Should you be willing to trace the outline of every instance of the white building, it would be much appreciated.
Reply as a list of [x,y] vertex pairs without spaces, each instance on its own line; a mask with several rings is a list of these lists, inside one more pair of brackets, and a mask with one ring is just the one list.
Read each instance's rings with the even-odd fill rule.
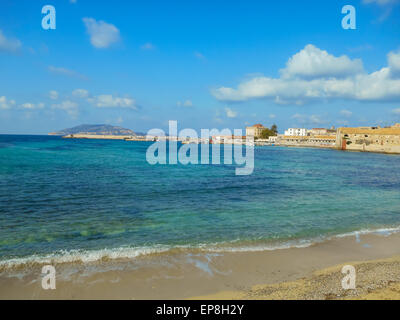
[[290,129],[285,130],[284,135],[287,136],[307,136],[307,130],[304,128],[288,128]]

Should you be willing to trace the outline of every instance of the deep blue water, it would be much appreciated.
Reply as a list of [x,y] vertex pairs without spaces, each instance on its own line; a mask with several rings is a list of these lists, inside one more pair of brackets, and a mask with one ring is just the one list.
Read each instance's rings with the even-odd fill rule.
[[235,165],[151,165],[146,162],[145,153],[151,143],[98,140],[74,140],[48,136],[14,136],[0,135],[0,260],[35,255],[44,255],[64,250],[96,250],[126,247],[135,248],[166,246],[193,246],[233,242],[238,246],[242,243],[281,243],[292,240],[304,240],[336,235],[359,230],[400,226],[400,156],[380,154],[343,152],[334,150],[274,147],[255,147],[255,172],[249,176],[235,176]]

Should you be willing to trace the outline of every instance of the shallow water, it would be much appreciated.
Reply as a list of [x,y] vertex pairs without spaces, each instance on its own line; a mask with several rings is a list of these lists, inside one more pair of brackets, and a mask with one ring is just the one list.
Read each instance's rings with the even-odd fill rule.
[[400,225],[400,156],[380,154],[343,152],[334,150],[274,147],[255,147],[255,170],[251,176],[235,176],[236,165],[148,165],[145,157],[146,149],[152,143],[98,140],[74,140],[48,136],[14,136],[0,135],[0,260],[4,263],[13,259],[35,259],[56,254],[63,256],[89,255],[93,258],[128,256],[176,247],[212,247],[247,248],[268,246],[297,245],[332,236],[360,230],[396,227]]

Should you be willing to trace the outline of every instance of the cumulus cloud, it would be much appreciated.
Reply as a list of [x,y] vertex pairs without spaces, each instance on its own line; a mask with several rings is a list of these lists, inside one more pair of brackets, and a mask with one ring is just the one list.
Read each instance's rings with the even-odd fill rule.
[[103,94],[105,95],[101,95],[91,98],[87,100],[95,106],[95,107],[102,108],[125,108],[130,109],[137,110],[136,102],[134,99],[128,98],[114,97],[113,95],[109,95]]
[[95,96],[91,95],[88,90],[82,89],[75,89],[72,93],[72,97],[80,99],[84,99],[88,102],[95,107],[100,108],[123,108],[137,110],[136,100],[126,97],[120,97],[114,96],[110,94],[103,94]]
[[22,103],[20,107],[23,109],[33,110],[36,109],[41,109],[45,107],[44,103],[37,103],[39,104],[31,103],[24,103],[23,105]]
[[363,72],[363,65],[361,59],[356,59],[352,60],[346,56],[336,57],[330,54],[326,51],[320,49],[311,44],[309,44],[301,51],[290,58],[286,64],[286,68],[281,70],[282,76],[285,78],[299,77],[304,78],[337,77],[343,77],[356,74]]
[[177,102],[177,106],[192,107],[193,105],[192,101],[191,100],[187,100],[183,102],[179,101]]
[[399,3],[400,3],[400,0],[363,0],[364,5],[365,4],[373,4],[377,5],[382,8],[382,12],[377,20],[377,22],[382,22],[388,18],[391,14],[395,6]]
[[345,110],[341,110],[340,113],[342,116],[347,117],[351,117],[353,113],[351,111],[344,109]]
[[[322,99],[342,99],[362,101],[400,101],[400,78],[396,78],[393,73],[397,66],[397,54],[388,55],[389,66],[369,74],[363,71],[361,60],[352,60],[344,56],[337,58],[313,46],[308,46],[299,53],[290,58],[285,69],[281,70],[281,77],[277,78],[258,76],[240,83],[237,88],[223,87],[212,90],[212,94],[220,101],[244,101],[264,98],[273,100],[276,104],[304,104],[313,100]],[[308,69],[300,66],[300,60]],[[349,68],[346,72],[345,65]]]
[[399,2],[399,0],[363,0],[363,3],[366,4],[370,4],[372,3],[382,6],[394,4]]
[[396,52],[390,52],[388,55],[388,61],[390,70],[392,71],[394,76],[396,76],[400,75],[400,51]]
[[229,118],[236,118],[237,116],[237,112],[227,107],[226,109],[225,107],[226,116]]
[[15,100],[8,100],[5,96],[1,96],[0,99],[0,110],[3,109],[3,110],[8,109],[12,109],[10,108],[16,107],[19,109],[29,110],[42,109],[46,106],[45,105],[44,103],[32,103],[28,102],[21,104],[17,106]]
[[8,38],[4,35],[2,30],[0,28],[0,51],[12,53],[16,53],[21,48],[22,44],[20,40],[13,38]]
[[65,100],[58,104],[53,104],[52,107],[53,109],[57,109],[65,111],[69,115],[73,118],[75,118],[77,117],[79,113],[78,104],[74,102],[69,100]]
[[306,115],[295,113],[292,117],[296,122],[302,125],[319,125],[326,124],[327,122],[327,121],[323,119],[318,115],[312,114],[314,115]]
[[77,98],[88,98],[89,96],[89,92],[87,90],[83,89],[75,89],[74,91],[73,89],[72,95]]
[[53,100],[57,100],[59,96],[58,92],[54,90],[50,90],[52,91],[49,91],[49,98]]
[[394,109],[391,111],[393,114],[400,115],[400,108],[395,108],[397,109]]
[[9,100],[4,96],[0,96],[0,109],[6,110],[4,109],[9,109],[15,105],[17,103],[13,100]]
[[91,44],[96,48],[102,49],[107,48],[116,43],[120,41],[120,32],[118,28],[112,24],[107,23],[104,21],[97,21],[92,18],[85,17],[83,19],[87,32],[89,35]]

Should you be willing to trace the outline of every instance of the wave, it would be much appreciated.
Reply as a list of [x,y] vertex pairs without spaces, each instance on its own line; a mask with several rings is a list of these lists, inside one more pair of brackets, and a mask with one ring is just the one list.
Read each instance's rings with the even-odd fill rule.
[[341,238],[351,236],[363,235],[368,234],[374,234],[389,235],[395,233],[400,232],[400,226],[397,226],[395,227],[380,228],[374,229],[362,229],[358,231],[354,231],[337,235],[334,237]]
[[87,250],[75,249],[77,250],[63,250],[48,254],[40,255],[33,255],[26,257],[13,258],[0,261],[0,272],[9,269],[31,267],[38,265],[50,264],[51,265],[67,263],[90,263],[102,261],[106,261],[120,259],[130,259],[145,255],[160,253],[168,251],[172,248],[171,247],[163,246],[157,247],[144,247],[136,248],[122,247],[109,249]]
[[34,255],[0,260],[0,272],[11,270],[22,269],[49,264],[52,265],[74,263],[89,264],[87,263],[105,262],[121,260],[132,259],[142,256],[161,254],[190,252],[209,253],[240,252],[248,252],[269,251],[296,248],[304,248],[336,238],[350,237],[355,236],[357,240],[360,235],[373,234],[388,236],[389,235],[400,232],[400,226],[395,227],[372,229],[364,229],[331,236],[322,236],[310,239],[297,239],[278,242],[261,242],[237,240],[226,242],[213,243],[193,245],[180,245],[176,246],[168,245],[156,245],[149,247],[127,247],[109,248],[94,250],[64,250],[48,254],[40,255]]

